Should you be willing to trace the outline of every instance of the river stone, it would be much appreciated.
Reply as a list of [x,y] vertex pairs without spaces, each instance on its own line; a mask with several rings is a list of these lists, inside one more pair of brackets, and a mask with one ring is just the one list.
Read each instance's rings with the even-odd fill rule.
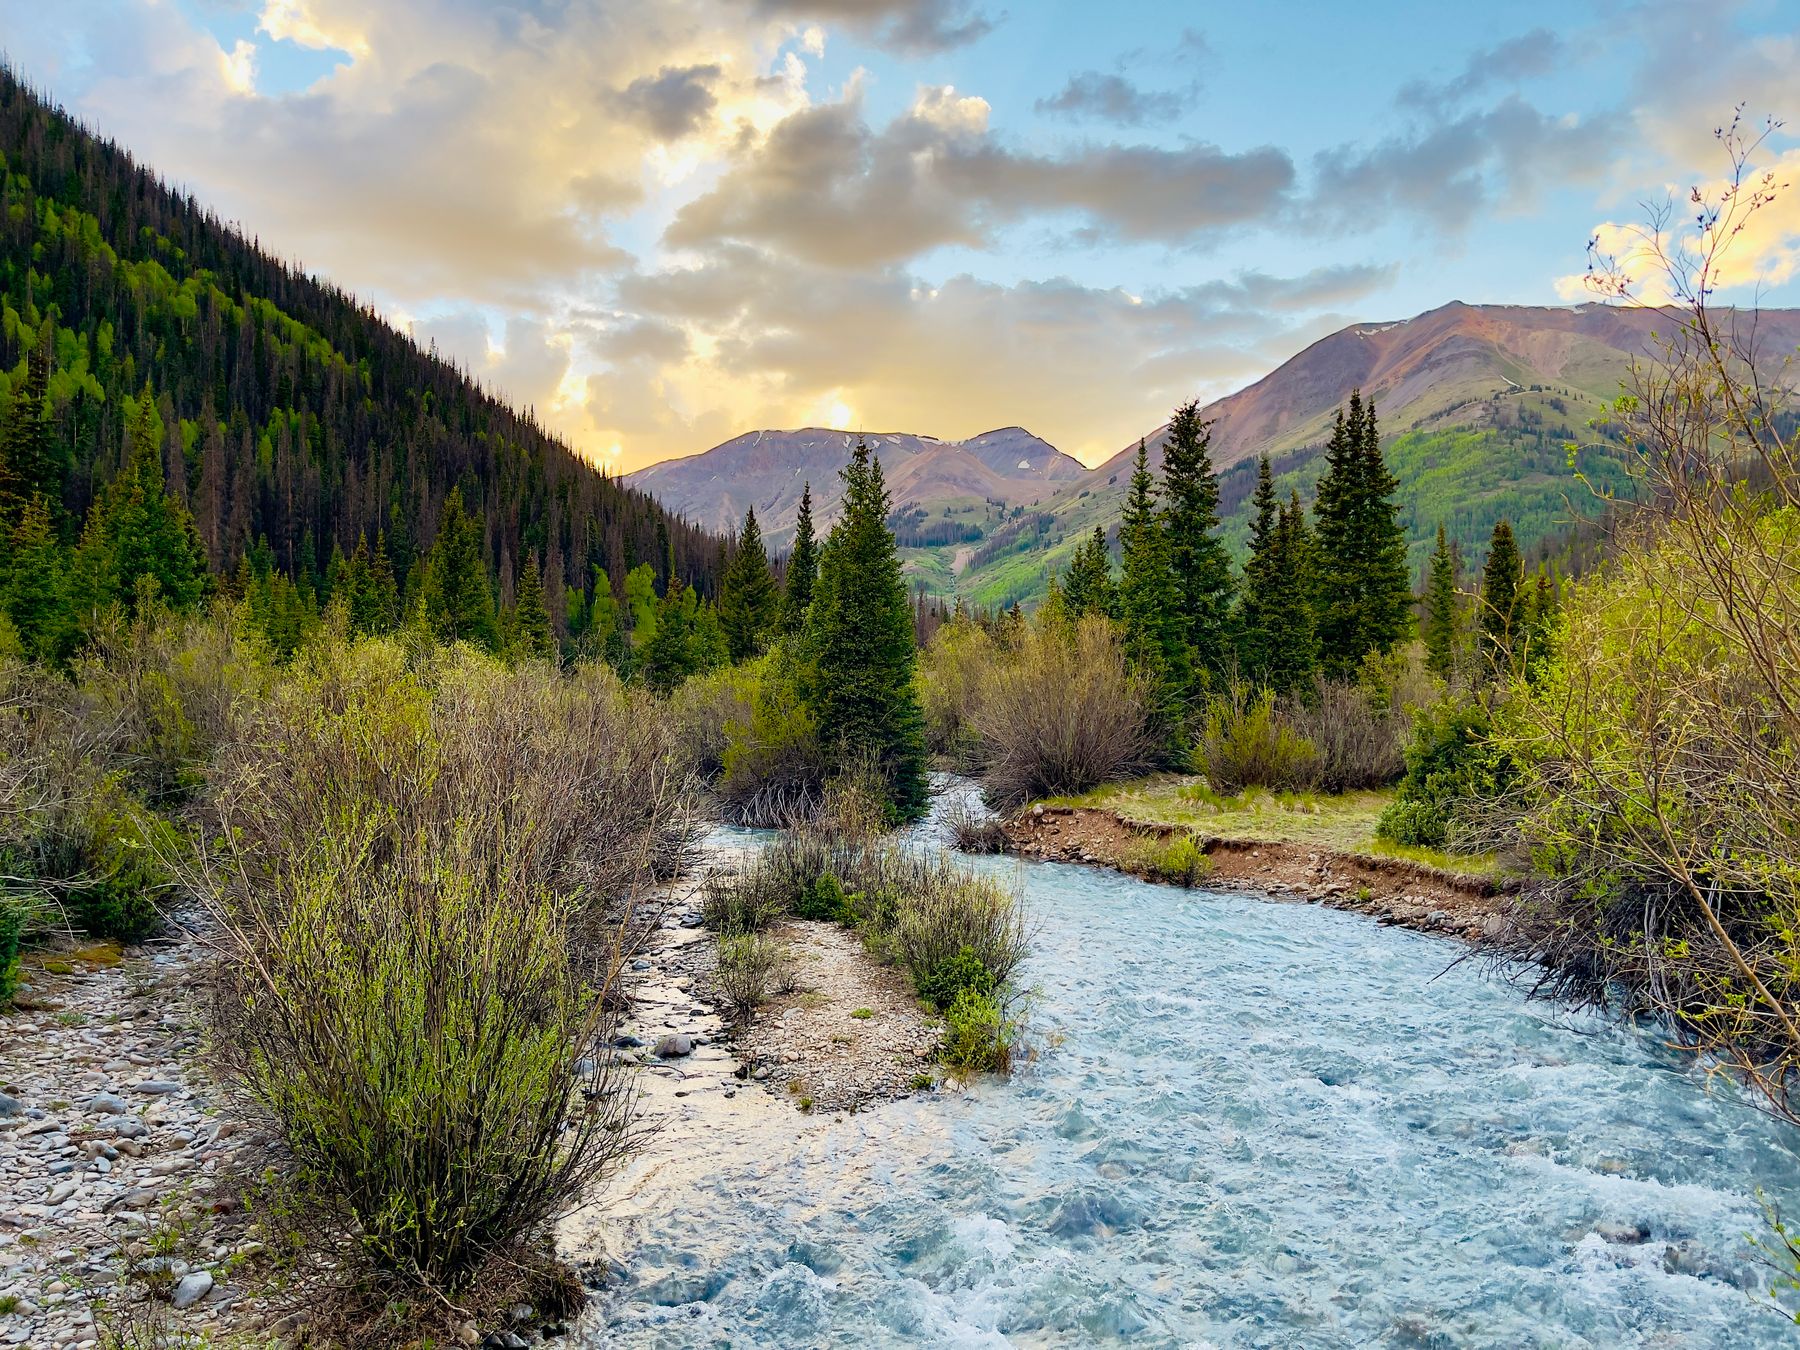
[[658,1039],[654,1047],[654,1054],[660,1058],[678,1058],[690,1055],[693,1049],[692,1039],[685,1035],[676,1034],[664,1036]]
[[164,1080],[148,1080],[134,1085],[134,1090],[142,1095],[162,1096],[174,1094],[182,1091],[183,1085],[176,1082]]
[[88,1100],[84,1108],[91,1113],[105,1115],[119,1115],[129,1111],[129,1106],[123,1099],[112,1093],[99,1093]]
[[0,1093],[0,1119],[10,1118],[23,1113],[24,1107],[18,1100],[4,1093]]
[[181,1278],[176,1286],[171,1299],[172,1306],[179,1311],[190,1307],[208,1294],[213,1289],[214,1279],[211,1273],[205,1270],[199,1270],[190,1273]]

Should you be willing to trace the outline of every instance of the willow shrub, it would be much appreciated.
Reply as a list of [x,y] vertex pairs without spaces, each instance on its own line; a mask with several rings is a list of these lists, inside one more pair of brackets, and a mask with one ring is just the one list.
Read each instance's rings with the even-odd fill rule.
[[1022,635],[1012,654],[993,653],[985,665],[971,719],[982,749],[984,793],[999,806],[1016,806],[1040,797],[1079,793],[1146,768],[1151,752],[1144,684],[1128,670],[1116,628],[1098,615],[1074,623],[1037,623]]
[[1279,711],[1273,691],[1234,685],[1227,694],[1212,700],[1194,756],[1214,792],[1233,793],[1250,786],[1291,789],[1310,785],[1318,765],[1318,749]]
[[509,669],[464,650],[329,638],[305,649],[267,701],[251,709],[218,758],[212,791],[218,849],[192,878],[212,901],[230,941],[216,1039],[238,1084],[272,1115],[297,1162],[301,1198],[381,1270],[451,1292],[468,1288],[489,1261],[531,1257],[553,1218],[629,1145],[630,1096],[601,1053],[638,885],[666,865],[686,836],[680,782],[654,720],[603,670],[561,675],[546,665]]

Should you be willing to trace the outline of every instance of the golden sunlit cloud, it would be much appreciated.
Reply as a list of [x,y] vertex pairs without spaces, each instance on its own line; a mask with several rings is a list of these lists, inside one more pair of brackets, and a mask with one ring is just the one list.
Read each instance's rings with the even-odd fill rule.
[[256,47],[252,42],[239,39],[230,52],[220,51],[221,67],[227,87],[233,92],[242,95],[254,94],[256,71]]

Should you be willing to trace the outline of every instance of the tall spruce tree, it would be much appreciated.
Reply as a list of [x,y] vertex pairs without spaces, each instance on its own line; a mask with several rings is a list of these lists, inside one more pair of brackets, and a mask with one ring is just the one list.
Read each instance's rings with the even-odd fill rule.
[[809,614],[808,637],[813,659],[811,701],[820,736],[841,768],[867,759],[882,774],[895,815],[903,819],[917,818],[927,806],[926,757],[923,717],[914,684],[916,657],[913,618],[893,535],[886,526],[889,502],[879,461],[874,458],[860,436],[842,475],[845,487],[841,516],[824,545]]
[[488,569],[484,560],[479,524],[466,513],[460,488],[454,488],[447,498],[437,534],[424,561],[425,578],[420,596],[426,623],[439,638],[447,642],[464,641],[493,651],[499,644],[499,633]]
[[14,394],[11,411],[0,439],[0,522],[17,520],[26,505],[41,495],[50,505],[53,513],[60,510],[62,502],[62,475],[54,455],[48,395],[50,359],[41,342],[28,351],[24,381]]
[[1497,674],[1503,672],[1510,663],[1524,580],[1522,559],[1509,521],[1502,519],[1494,527],[1484,568],[1477,626],[1480,638],[1480,650],[1486,670]]
[[1313,688],[1320,669],[1314,610],[1316,560],[1313,540],[1298,493],[1294,492],[1278,513],[1272,541],[1263,613],[1266,637],[1264,680],[1277,693],[1298,693]]
[[1126,657],[1149,684],[1154,714],[1171,747],[1179,733],[1185,696],[1191,680],[1189,653],[1174,575],[1169,561],[1168,540],[1158,517],[1156,488],[1147,464],[1147,448],[1141,440],[1124,506],[1120,534],[1123,558],[1119,603]]
[[1429,561],[1425,591],[1421,601],[1420,634],[1425,647],[1428,669],[1442,678],[1449,679],[1454,672],[1462,640],[1461,583],[1461,562],[1459,550],[1448,538],[1444,525],[1440,524],[1437,531],[1436,545]]
[[747,511],[735,554],[724,569],[717,609],[731,662],[742,662],[759,653],[765,645],[778,615],[781,598],[775,585],[753,507]]
[[1211,425],[1201,419],[1196,401],[1179,406],[1172,416],[1163,449],[1162,526],[1166,536],[1169,566],[1174,580],[1181,635],[1189,650],[1190,668],[1217,677],[1229,665],[1232,591],[1230,558],[1219,536],[1219,489],[1210,454]]
[[1352,391],[1347,413],[1341,409],[1326,449],[1326,470],[1318,485],[1315,507],[1318,558],[1317,627],[1323,670],[1334,679],[1352,678],[1368,654],[1387,652],[1408,634],[1413,598],[1406,560],[1406,538],[1393,497],[1399,483],[1385,467],[1373,402],[1365,406],[1359,391]]
[[1118,602],[1117,588],[1111,574],[1111,563],[1104,527],[1096,525],[1090,537],[1076,548],[1061,586],[1061,598],[1065,614],[1075,621],[1089,614],[1096,614],[1111,618],[1116,617]]
[[514,609],[514,626],[518,648],[523,655],[540,660],[552,659],[557,653],[556,635],[545,603],[540,566],[534,549],[527,557],[525,565],[517,582]]
[[0,570],[0,610],[10,619],[25,655],[54,664],[67,657],[74,637],[74,617],[70,608],[63,551],[52,529],[47,500],[40,494],[27,504],[12,532],[4,568]]
[[1254,682],[1268,681],[1272,635],[1269,627],[1274,588],[1278,581],[1276,551],[1281,507],[1274,488],[1271,462],[1266,454],[1259,460],[1257,485],[1252,498],[1249,547],[1238,604],[1237,632],[1240,668]]
[[818,573],[818,554],[809,481],[804,486],[797,519],[794,543],[788,559],[779,621],[781,631],[786,634],[798,633],[804,629]]

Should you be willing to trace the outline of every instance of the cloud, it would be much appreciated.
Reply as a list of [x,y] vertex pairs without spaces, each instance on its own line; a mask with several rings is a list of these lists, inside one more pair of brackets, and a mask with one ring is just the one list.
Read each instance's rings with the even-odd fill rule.
[[1144,91],[1120,75],[1089,70],[1072,75],[1060,91],[1051,97],[1038,100],[1034,106],[1039,113],[1076,119],[1094,119],[1125,126],[1134,126],[1171,119],[1180,113],[1183,105],[1182,96],[1174,93]]
[[718,103],[711,87],[722,75],[722,68],[716,63],[677,68],[666,66],[655,75],[639,77],[624,89],[609,96],[608,104],[624,117],[640,122],[662,140],[673,141],[695,132],[709,119]]
[[[1800,277],[1800,148],[1758,155],[1746,173],[1736,212],[1721,222],[1716,234],[1722,241],[1711,261],[1711,287],[1717,291],[1746,290],[1782,285]],[[1678,300],[1675,272],[1691,277],[1703,263],[1703,238],[1691,227],[1687,196],[1693,191],[1709,202],[1720,201],[1731,185],[1725,178],[1712,178],[1678,192],[1671,186],[1666,195],[1672,202],[1670,225],[1660,236],[1644,221],[1630,223],[1608,220],[1593,227],[1593,251],[1629,285],[1633,300],[1658,306]],[[1561,299],[1578,301],[1612,298],[1608,293],[1594,289],[1586,272],[1560,276],[1554,284]],[[1763,195],[1762,203],[1750,209],[1752,199]]]
[[1478,218],[1494,212],[1521,212],[1534,204],[1544,189],[1597,181],[1606,168],[1608,148],[1625,132],[1626,120],[1616,113],[1585,120],[1547,115],[1514,95],[1491,108],[1448,119],[1431,119],[1422,129],[1384,139],[1371,147],[1348,144],[1315,157],[1311,200],[1302,214],[1316,226],[1341,227],[1379,220],[1396,213],[1416,214],[1452,234],[1465,230]]
[[841,25],[881,45],[906,54],[936,53],[971,43],[990,33],[995,21],[963,0],[756,0],[761,13],[799,20],[813,19]]
[[1459,75],[1442,84],[1418,79],[1402,85],[1396,101],[1435,114],[1443,113],[1481,91],[1494,86],[1512,84],[1552,72],[1564,58],[1566,50],[1562,39],[1548,29],[1539,28],[1471,54]]
[[845,267],[888,266],[948,244],[987,248],[1001,225],[1039,214],[1072,215],[1081,222],[1084,237],[1193,243],[1209,229],[1269,216],[1281,206],[1294,181],[1294,169],[1284,152],[1266,147],[1234,154],[1203,143],[1174,148],[1109,144],[1079,146],[1052,156],[1013,151],[988,131],[988,104],[945,87],[923,88],[911,108],[878,131],[866,125],[855,90],[841,101],[801,110],[779,123],[762,143],[747,146],[712,191],[683,206],[665,236],[669,245],[700,249],[730,240],[773,248],[803,260]]

